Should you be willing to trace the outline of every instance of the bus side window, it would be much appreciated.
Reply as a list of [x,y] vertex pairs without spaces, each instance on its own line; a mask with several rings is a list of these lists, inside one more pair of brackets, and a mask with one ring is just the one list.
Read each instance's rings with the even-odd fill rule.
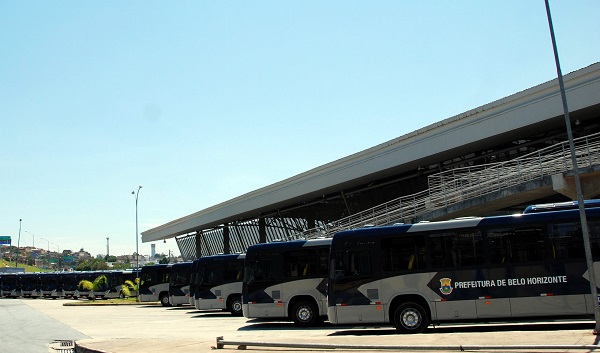
[[583,238],[581,226],[577,223],[564,223],[562,224],[553,224],[549,236],[551,248],[551,257],[555,260],[578,259],[584,258]]
[[588,221],[588,227],[591,246],[592,255],[594,259],[596,259],[600,258],[600,222],[594,221]]
[[425,258],[425,242],[423,237],[419,235],[413,236],[402,235],[382,239],[381,244],[383,270],[387,272],[408,271],[425,268],[426,263]]
[[544,260],[546,250],[544,238],[544,232],[542,227],[536,225],[519,228],[490,229],[487,233],[489,248],[492,263],[512,263],[536,261]]
[[351,274],[358,275],[367,275],[372,273],[372,269],[371,258],[369,252],[362,250],[358,250],[351,253],[350,260],[350,270]]

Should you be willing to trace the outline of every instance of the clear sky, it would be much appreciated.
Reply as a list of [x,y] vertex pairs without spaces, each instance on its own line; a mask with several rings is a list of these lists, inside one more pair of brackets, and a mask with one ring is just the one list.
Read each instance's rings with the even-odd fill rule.
[[[106,254],[106,237],[110,238],[111,255],[132,254],[135,250],[135,197],[130,193],[143,185],[138,198],[139,228],[141,232],[376,145],[441,120],[556,78],[556,70],[543,0],[467,1],[18,1],[0,0],[0,235],[11,235],[16,243],[22,218],[20,244],[60,250],[84,248],[93,255]],[[600,0],[552,0],[551,5],[563,74],[600,62]],[[156,243],[158,253],[179,252],[174,240]],[[150,254],[150,244],[139,240],[139,253]]]

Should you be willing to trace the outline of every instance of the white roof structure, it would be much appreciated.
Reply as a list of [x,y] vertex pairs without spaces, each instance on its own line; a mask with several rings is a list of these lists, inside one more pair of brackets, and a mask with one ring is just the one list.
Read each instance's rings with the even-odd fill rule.
[[[509,140],[513,134],[527,130],[546,129],[564,125],[563,109],[558,83],[555,79],[433,124],[362,151],[331,162],[313,169],[172,221],[142,233],[142,242],[150,242],[170,238],[213,227],[229,222],[244,219],[257,218],[263,213],[348,187],[365,183],[372,179],[389,177],[400,172],[435,162],[460,150],[473,150],[495,141]],[[563,76],[572,119],[594,119],[600,110],[600,62]]]

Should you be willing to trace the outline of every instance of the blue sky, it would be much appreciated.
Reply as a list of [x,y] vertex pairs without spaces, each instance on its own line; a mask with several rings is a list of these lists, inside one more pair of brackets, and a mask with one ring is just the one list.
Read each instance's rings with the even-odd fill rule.
[[[135,197],[130,193],[141,184],[138,207],[140,232],[360,151],[441,120],[555,78],[556,72],[544,1],[223,1],[0,1],[0,174],[0,235],[11,235],[16,243],[22,218],[21,244],[73,250],[83,248],[94,255],[106,253],[106,238],[110,237],[110,253],[117,255],[135,252]],[[554,1],[551,5],[563,74],[600,62],[600,1]],[[158,252],[179,251],[173,239],[155,244]],[[138,242],[140,253],[149,254],[151,244]]]

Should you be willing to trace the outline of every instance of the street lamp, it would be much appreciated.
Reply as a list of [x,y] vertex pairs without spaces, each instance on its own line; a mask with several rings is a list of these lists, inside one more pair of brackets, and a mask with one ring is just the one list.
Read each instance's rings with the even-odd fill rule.
[[60,249],[59,245],[51,242],[53,245],[57,247],[57,264],[60,269],[61,263],[61,258]]
[[138,237],[138,199],[140,190],[143,186],[141,184],[138,188],[137,192],[132,190],[132,194],[135,195],[135,199],[136,219],[136,233],[135,237],[136,241],[136,269],[139,269],[139,258]]
[[30,234],[34,237],[33,238],[32,247],[35,248],[35,235],[32,233],[28,231],[23,231]]
[[[559,58],[550,9],[549,0],[545,0],[545,4],[552,44],[556,67],[560,92],[562,100],[567,135],[569,143],[571,157],[572,161],[581,225],[582,237],[584,244],[584,251],[586,260],[588,279],[590,286],[591,296],[593,302],[597,300],[598,296],[594,266],[592,255],[588,225],[579,173],[578,169],[578,165],[571,128],[571,123],[569,115],[569,111]],[[594,334],[600,334],[600,307],[597,305],[593,305],[594,311],[595,325]]]
[[21,231],[22,219],[19,219],[20,224],[19,227],[18,239],[17,248],[17,255],[15,261],[15,267],[18,267],[18,259],[19,255],[20,239]]
[[132,190],[132,194],[135,194],[135,198],[136,220],[136,233],[135,237],[136,241],[136,270],[135,268],[136,276],[136,284],[138,287],[136,295],[137,296],[136,301],[140,302],[139,301],[139,287],[140,283],[139,276],[139,258],[138,237],[138,201],[139,193],[143,185],[139,185],[137,192],[133,191]]
[[49,254],[50,250],[49,245],[50,244],[49,240],[48,240],[44,238],[40,237],[41,240],[43,240],[47,241],[47,251]]
[[46,255],[48,263],[48,269],[50,266],[50,246],[49,248],[50,243],[49,240],[48,240],[44,238],[40,237],[41,240],[43,240],[47,241],[47,253]]

